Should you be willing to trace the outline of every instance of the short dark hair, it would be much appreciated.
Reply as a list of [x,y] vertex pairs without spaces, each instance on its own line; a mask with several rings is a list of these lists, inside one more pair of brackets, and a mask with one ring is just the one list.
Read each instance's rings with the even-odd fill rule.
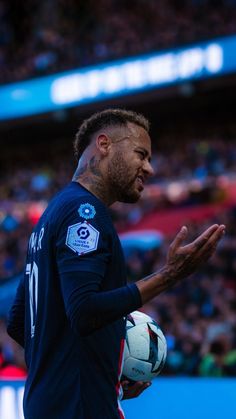
[[133,123],[143,128],[149,133],[149,121],[141,114],[135,112],[122,109],[107,109],[100,112],[94,114],[89,118],[83,121],[76,134],[74,142],[74,150],[76,159],[79,160],[84,151],[90,143],[93,134],[104,128],[111,126],[127,126],[127,123]]

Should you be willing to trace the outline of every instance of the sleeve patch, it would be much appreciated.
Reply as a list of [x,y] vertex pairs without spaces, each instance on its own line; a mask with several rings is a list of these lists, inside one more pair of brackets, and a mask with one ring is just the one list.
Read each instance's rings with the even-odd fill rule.
[[86,222],[81,222],[75,224],[68,227],[66,241],[66,245],[75,252],[79,254],[79,255],[87,253],[93,251],[97,249],[99,236],[100,235],[99,231],[92,226]]
[[96,214],[96,210],[95,210],[94,206],[88,203],[83,203],[85,204],[81,204],[78,210],[79,214],[81,217],[87,219],[85,220],[94,218]]

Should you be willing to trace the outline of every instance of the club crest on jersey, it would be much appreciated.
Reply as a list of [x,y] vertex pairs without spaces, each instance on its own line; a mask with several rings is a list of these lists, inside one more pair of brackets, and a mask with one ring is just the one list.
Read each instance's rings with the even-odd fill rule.
[[66,241],[66,245],[75,252],[79,254],[79,255],[87,253],[93,251],[97,249],[99,236],[100,235],[99,231],[92,226],[86,222],[81,222],[75,224],[68,227]]
[[85,204],[81,204],[78,210],[80,216],[85,219],[90,219],[94,218],[95,214],[96,214],[96,210],[95,210],[94,206],[88,203],[83,203]]

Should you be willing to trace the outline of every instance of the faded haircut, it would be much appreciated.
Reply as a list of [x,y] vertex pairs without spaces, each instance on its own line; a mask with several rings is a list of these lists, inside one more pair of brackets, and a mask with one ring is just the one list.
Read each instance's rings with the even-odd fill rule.
[[137,113],[133,111],[121,109],[108,109],[94,114],[89,118],[84,120],[77,132],[75,137],[74,144],[74,151],[76,159],[79,160],[84,151],[89,145],[91,141],[93,135],[100,130],[107,127],[123,126],[127,126],[128,123],[132,123],[137,125],[143,128],[149,133],[149,121],[141,114]]

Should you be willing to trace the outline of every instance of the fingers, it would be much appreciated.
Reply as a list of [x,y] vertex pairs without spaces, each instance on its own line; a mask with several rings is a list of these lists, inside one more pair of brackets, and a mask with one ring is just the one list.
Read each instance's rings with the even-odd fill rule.
[[123,399],[128,399],[137,397],[146,389],[151,386],[151,382],[146,382],[138,381],[134,383],[130,384],[130,382],[128,381],[123,381],[122,384],[124,395]]
[[181,247],[180,246],[186,238],[187,236],[188,230],[186,226],[183,226],[171,244],[169,249],[170,249],[171,252],[175,252],[177,248]]
[[170,286],[176,283],[179,279],[183,279],[196,271],[201,265],[204,262],[212,255],[216,248],[219,241],[222,237],[225,231],[225,226],[223,225],[215,224],[211,226],[192,242],[184,246],[181,245],[187,234],[187,228],[183,226],[170,246],[167,258],[167,263],[166,267],[167,275]]
[[223,233],[225,229],[225,227],[226,226],[222,225],[215,224],[211,226],[201,234],[198,238],[194,240],[191,244],[196,250],[201,249],[207,243],[212,243],[219,240],[222,236]]
[[[214,244],[216,245],[224,233],[225,229],[225,226],[223,225],[214,224],[207,229],[199,236],[192,242],[184,246],[184,248],[185,252],[190,254],[195,253],[202,249],[205,245],[209,243],[209,245]],[[170,247],[171,253],[175,253],[185,239],[187,234],[187,228],[184,226],[177,235]]]
[[225,232],[225,227],[224,225],[220,225],[209,237],[208,240],[206,240],[204,244],[201,245],[199,255],[201,257],[205,260],[209,258],[213,253],[216,249],[218,243],[220,239],[221,239]]
[[225,233],[225,225],[213,225],[204,232],[193,242],[183,247],[179,251],[180,254],[185,255],[185,261],[187,261],[188,265],[186,265],[186,272],[193,273],[201,264],[209,259],[216,249],[217,245],[219,241]]
[[135,386],[134,390],[135,396],[133,397],[138,397],[141,393],[149,387],[150,387],[151,383],[149,382],[137,382],[136,384],[135,382],[134,388]]

